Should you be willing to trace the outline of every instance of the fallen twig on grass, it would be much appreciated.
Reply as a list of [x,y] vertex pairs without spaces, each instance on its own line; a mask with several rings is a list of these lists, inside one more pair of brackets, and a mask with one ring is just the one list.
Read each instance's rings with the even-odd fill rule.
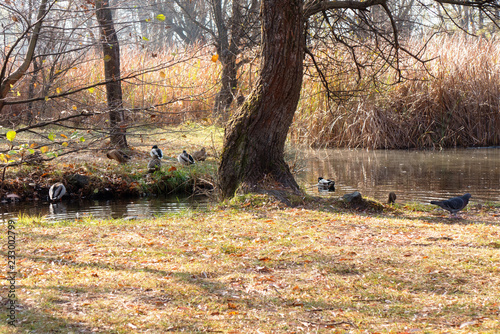
[[353,322],[345,320],[334,322],[318,322],[307,320],[298,320],[304,323],[306,323],[319,326],[330,327],[334,327],[339,326],[345,324],[352,326],[354,328],[358,328]]

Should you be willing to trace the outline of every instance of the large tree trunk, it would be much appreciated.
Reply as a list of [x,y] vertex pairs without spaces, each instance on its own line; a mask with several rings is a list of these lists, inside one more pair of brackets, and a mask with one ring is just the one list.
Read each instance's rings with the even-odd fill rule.
[[262,60],[259,79],[255,88],[229,123],[225,133],[224,146],[219,172],[219,186],[223,197],[232,197],[240,184],[245,191],[260,190],[276,183],[292,192],[300,192],[299,188],[284,159],[284,148],[286,139],[299,99],[303,75],[304,41],[304,21],[302,10],[303,0],[263,0],[261,9],[262,27]]
[[123,102],[122,97],[120,62],[120,53],[118,39],[114,27],[111,10],[109,6],[109,0],[95,0],[96,12],[96,17],[100,28],[101,42],[103,50],[104,62],[104,70],[106,83],[107,101],[109,110],[110,130],[110,138],[111,146],[119,148],[126,148],[127,144],[125,132],[126,128],[124,122]]

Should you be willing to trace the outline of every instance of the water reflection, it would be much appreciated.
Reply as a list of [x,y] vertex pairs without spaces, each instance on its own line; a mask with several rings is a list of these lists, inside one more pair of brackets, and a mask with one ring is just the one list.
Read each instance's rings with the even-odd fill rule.
[[122,218],[126,217],[139,219],[152,217],[170,212],[177,212],[189,208],[195,208],[206,207],[208,201],[206,197],[194,198],[172,197],[160,197],[158,198],[146,198],[119,200],[97,201],[65,201],[54,203],[41,202],[19,203],[10,203],[0,205],[0,221],[16,218],[20,215],[40,216],[47,220],[66,220],[82,218],[89,216],[99,219],[114,218]]
[[[306,164],[305,171],[297,176],[299,184],[310,185],[316,184],[319,176],[336,180],[335,193],[323,192],[320,196],[341,196],[356,190],[367,196],[386,202],[390,191],[397,193],[397,203],[414,202],[429,203],[430,200],[447,198],[469,192],[473,195],[471,203],[500,202],[500,149],[473,149],[438,151],[395,151],[383,150],[377,151],[333,149],[329,150],[306,150],[301,153],[301,158]],[[208,205],[205,197],[192,199],[171,197],[163,198],[145,198],[130,200],[98,201],[67,201],[51,204],[44,202],[14,203],[0,205],[0,220],[17,218],[20,213],[35,216],[41,216],[49,220],[75,219],[90,216],[97,218],[116,218],[129,217],[146,218],[191,207],[202,207]],[[318,191],[317,187],[308,187],[308,191],[317,195]]]
[[[300,174],[299,180],[306,184],[313,184],[317,182],[317,176],[335,179],[337,191],[333,195],[338,196],[357,190],[363,194],[377,199],[386,203],[389,192],[394,191],[398,198],[397,202],[419,202],[426,203],[434,199],[441,199],[470,192],[473,196],[471,201],[478,203],[489,201],[500,202],[500,196],[498,191],[500,184],[500,149],[470,149],[435,151],[417,151],[383,150],[372,151],[331,149],[332,150],[309,150],[302,152],[307,165],[305,172]],[[313,188],[307,188],[313,193],[318,194],[317,190]]]

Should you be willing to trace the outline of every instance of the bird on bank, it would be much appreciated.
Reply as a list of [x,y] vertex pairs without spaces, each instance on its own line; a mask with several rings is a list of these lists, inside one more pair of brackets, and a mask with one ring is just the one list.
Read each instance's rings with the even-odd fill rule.
[[389,195],[388,200],[388,204],[394,204],[396,200],[397,197],[395,193],[394,192],[390,192]]
[[62,198],[66,193],[66,189],[64,185],[61,183],[59,182],[52,185],[49,190],[49,197],[51,201],[55,201],[63,199]]
[[163,157],[163,153],[161,149],[159,149],[157,145],[153,145],[151,150],[150,153],[150,154],[153,158],[156,157],[160,159],[164,158]]
[[147,168],[148,166],[148,172],[151,173],[152,173],[161,169],[161,160],[157,157],[153,157],[149,162]]
[[458,212],[466,207],[471,197],[471,193],[467,193],[462,196],[450,198],[451,199],[440,201],[432,201],[430,202],[431,204],[436,205],[450,212],[450,216],[457,217],[457,212]]
[[335,183],[334,181],[329,179],[325,179],[322,177],[318,177],[318,184],[317,184],[319,192],[320,191],[328,191],[332,192],[335,191]]
[[117,149],[114,149],[106,153],[107,158],[115,160],[122,164],[127,162],[130,158],[130,156],[129,156],[122,151]]
[[179,162],[183,165],[190,165],[195,163],[193,157],[184,150],[183,151],[177,158]]
[[193,152],[192,155],[193,159],[196,161],[204,161],[206,158],[207,154],[205,149],[204,146],[201,150]]

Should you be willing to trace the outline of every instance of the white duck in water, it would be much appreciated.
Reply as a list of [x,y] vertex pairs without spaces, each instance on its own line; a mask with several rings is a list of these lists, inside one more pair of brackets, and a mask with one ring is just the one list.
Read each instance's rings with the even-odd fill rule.
[[183,165],[190,165],[195,163],[193,157],[184,150],[183,151],[178,157],[178,161]]
[[52,185],[49,190],[49,197],[51,201],[54,201],[61,200],[61,199],[66,193],[66,189],[64,185],[61,183],[59,182]]
[[159,149],[157,145],[154,145],[151,150],[150,153],[150,154],[153,158],[158,157],[156,158],[162,159],[163,157],[163,153],[161,149]]

